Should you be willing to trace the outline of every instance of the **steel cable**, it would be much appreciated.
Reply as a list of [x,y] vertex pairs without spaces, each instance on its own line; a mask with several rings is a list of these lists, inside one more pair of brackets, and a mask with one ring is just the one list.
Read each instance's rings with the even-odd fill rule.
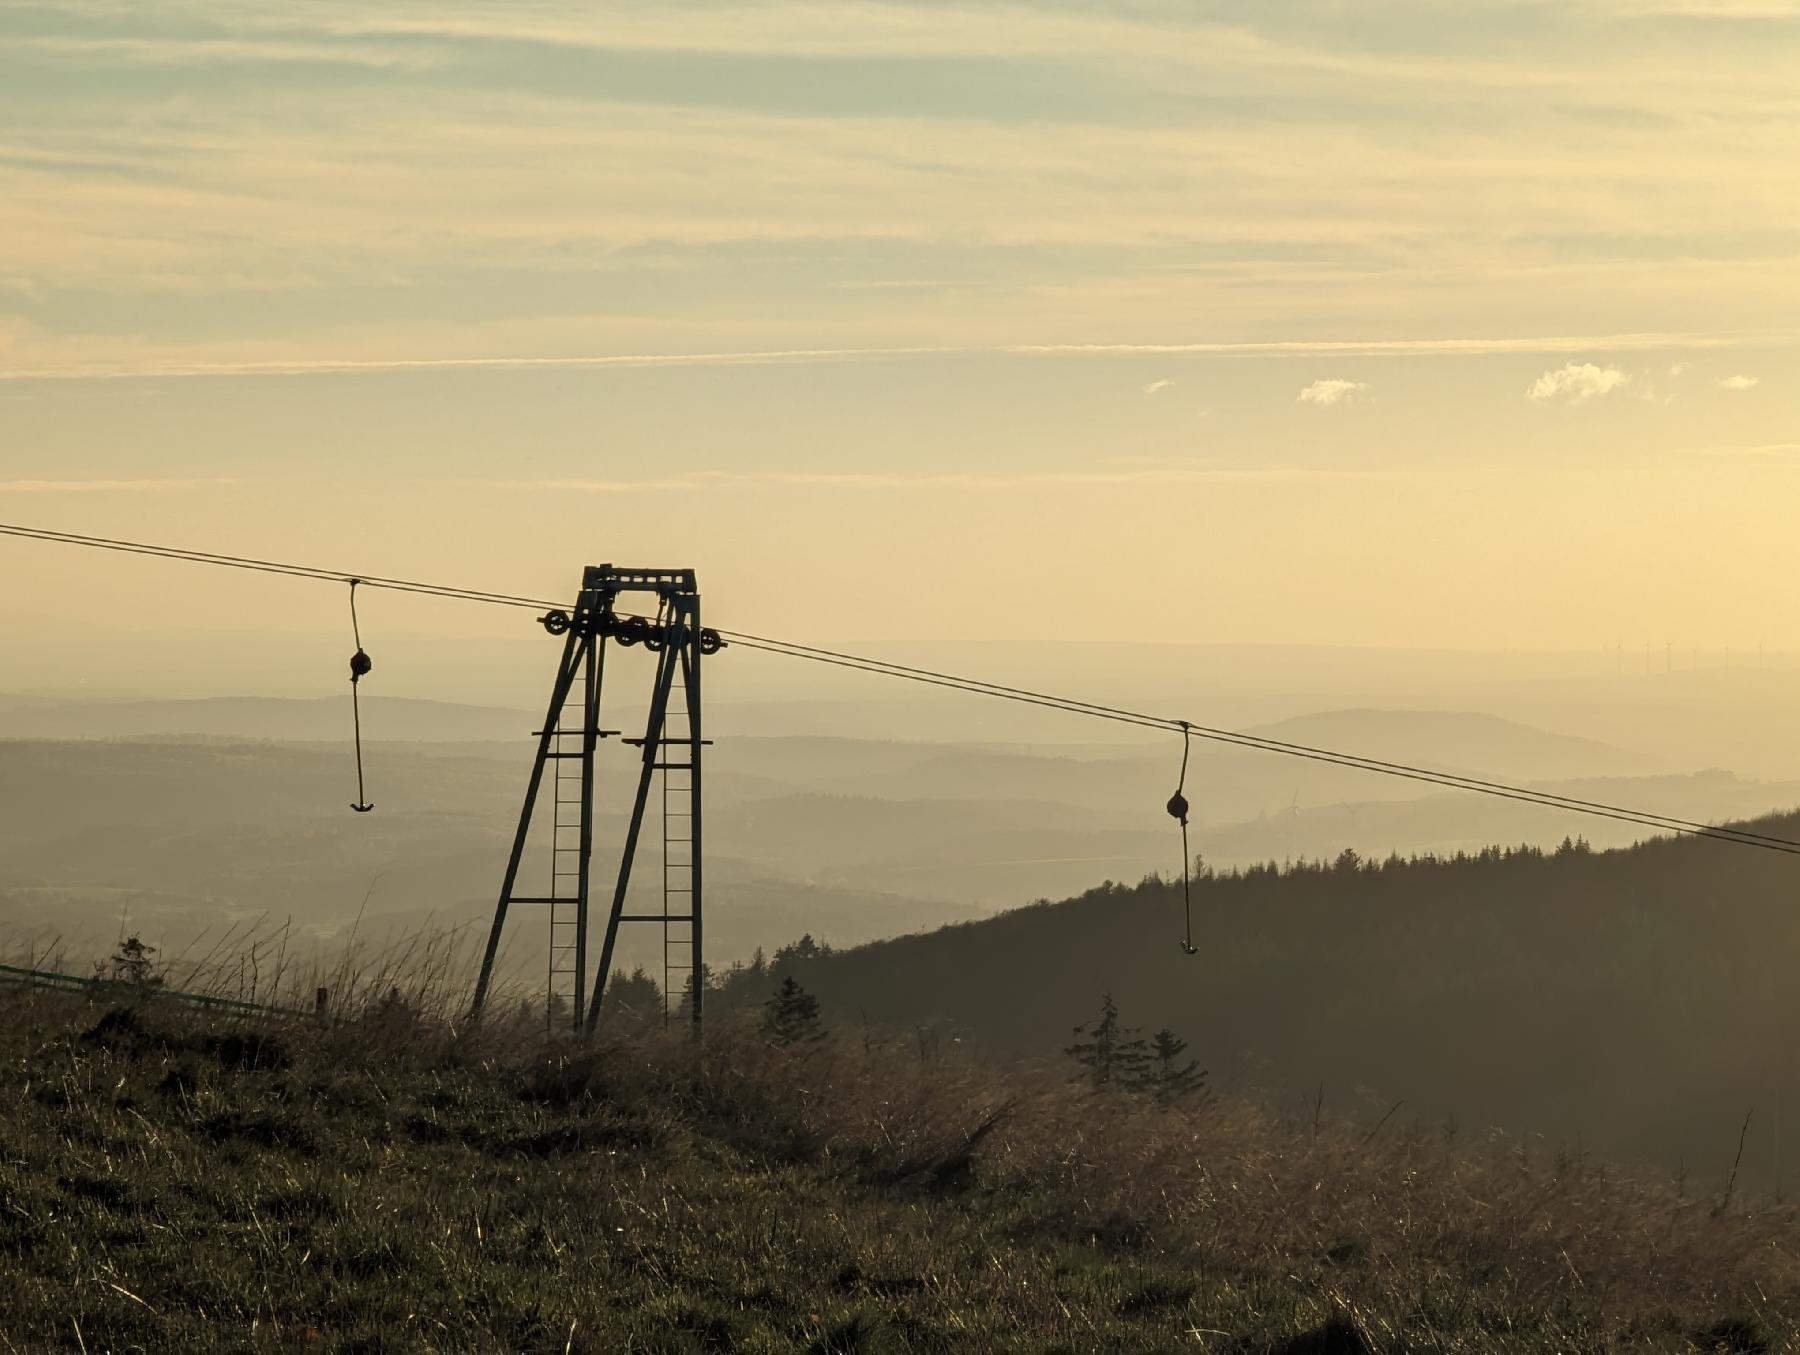
[[[1470,776],[1281,740],[895,663],[751,633],[719,629],[718,634],[730,642],[754,650],[1137,727],[1179,732],[1223,744],[1627,823],[1662,831],[1800,855],[1800,840],[1712,824]],[[0,524],[0,535],[288,576],[314,581],[357,582],[362,586],[484,604],[552,610],[568,604],[512,594],[373,575],[10,524]]]

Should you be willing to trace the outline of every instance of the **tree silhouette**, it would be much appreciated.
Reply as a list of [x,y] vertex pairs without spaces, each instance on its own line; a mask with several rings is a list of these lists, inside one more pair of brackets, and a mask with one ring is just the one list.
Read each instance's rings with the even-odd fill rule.
[[1149,1050],[1146,1071],[1140,1089],[1153,1094],[1160,1105],[1167,1107],[1204,1089],[1207,1071],[1199,1069],[1197,1060],[1180,1061],[1188,1045],[1166,1027],[1154,1033]]
[[1123,1027],[1112,994],[1103,994],[1102,1012],[1098,1019],[1075,1027],[1074,1034],[1089,1038],[1076,1040],[1063,1051],[1088,1070],[1088,1076],[1097,1089],[1116,1083],[1127,1088],[1135,1086],[1146,1076],[1148,1059],[1145,1042],[1134,1028]]
[[763,1032],[772,1042],[784,1046],[817,1041],[823,1038],[819,1000],[800,986],[796,980],[790,976],[785,978],[775,993],[764,1005]]
[[816,941],[812,934],[806,933],[799,940],[777,948],[773,957],[773,968],[780,969],[795,965],[803,965],[834,954],[833,949],[828,943]]
[[702,962],[698,970],[689,972],[683,983],[680,995],[672,1015],[672,1019],[685,1023],[692,1020],[694,994],[696,982],[700,983],[703,996],[708,1003],[719,990],[719,982],[713,973],[710,965]]
[[663,997],[659,984],[639,965],[629,973],[615,972],[607,986],[602,1009],[606,1021],[634,1027],[662,1020]]
[[107,963],[106,968],[110,969],[109,977],[114,981],[125,983],[141,988],[159,987],[164,980],[154,974],[156,948],[145,944],[138,935],[134,934],[119,942],[117,950]]

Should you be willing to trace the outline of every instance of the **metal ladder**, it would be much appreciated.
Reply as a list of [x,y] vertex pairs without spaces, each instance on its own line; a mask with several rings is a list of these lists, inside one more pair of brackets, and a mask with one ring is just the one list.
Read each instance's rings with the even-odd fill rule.
[[548,892],[549,926],[545,1019],[548,1030],[571,1019],[578,995],[583,809],[583,752],[587,721],[582,692],[576,687],[560,710],[547,756],[554,761],[550,888]]
[[663,992],[665,1026],[681,1008],[686,984],[698,981],[692,960],[694,933],[694,812],[696,748],[685,686],[679,679],[671,684],[656,764],[661,779]]

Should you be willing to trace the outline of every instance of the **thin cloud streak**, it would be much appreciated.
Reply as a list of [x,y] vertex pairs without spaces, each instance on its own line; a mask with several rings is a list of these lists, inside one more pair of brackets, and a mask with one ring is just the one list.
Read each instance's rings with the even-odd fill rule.
[[925,490],[1004,491],[1040,488],[1091,488],[1112,486],[1253,483],[1275,483],[1372,478],[1389,473],[1292,466],[1250,467],[1165,467],[1158,468],[982,474],[958,472],[907,474],[839,472],[756,472],[694,471],[671,477],[643,480],[551,479],[511,481],[458,481],[459,487],[487,491],[583,493],[601,495],[732,490],[758,486],[863,491]]
[[[386,43],[398,38],[489,43],[528,43],[607,52],[712,52],[799,57],[905,56],[962,58],[984,56],[1080,59],[1098,53],[1160,69],[1243,73],[1265,81],[1282,73],[1349,81],[1403,82],[1412,90],[1480,89],[1586,92],[1592,88],[1592,62],[1564,64],[1342,50],[1326,40],[1298,41],[1243,24],[1206,20],[1177,5],[1140,7],[1134,15],[1016,4],[928,9],[891,3],[801,3],[715,11],[703,25],[678,9],[650,7],[608,11],[603,15],[533,14],[528,6],[495,7],[474,17],[446,14],[442,6],[390,5],[372,14],[366,6],[306,5],[304,23],[336,38]],[[1795,14],[1796,0],[1586,0],[1605,17],[1693,16],[1762,19]],[[241,33],[264,31],[286,40],[296,24],[290,15],[247,14],[234,8],[231,19]],[[1672,74],[1695,76],[1693,60],[1653,68],[1666,95]]]
[[1795,0],[1589,0],[1589,6],[1602,12],[1625,17],[1672,17],[1705,19],[1758,21],[1800,18],[1800,3]]
[[1220,458],[1183,455],[1152,455],[1134,454],[1101,457],[1098,464],[1106,466],[1139,468],[1201,470],[1213,470],[1227,468]]
[[979,356],[1335,356],[1376,357],[1570,353],[1601,348],[1619,351],[1649,351],[1693,347],[1705,349],[1792,346],[1800,330],[1736,333],[1630,333],[1600,336],[1556,336],[1422,339],[1219,341],[1179,343],[1092,343],[904,346],[696,352],[692,353],[263,360],[239,362],[188,362],[175,359],[129,363],[0,369],[0,381],[48,381],[249,376],[291,376],[472,369],[504,370],[813,364]]
[[57,480],[35,479],[0,480],[0,494],[105,493],[158,493],[233,485],[239,482],[231,478],[171,479]]
[[134,63],[174,66],[197,66],[245,61],[365,66],[376,69],[423,68],[434,63],[433,57],[398,46],[378,47],[285,40],[279,41],[209,37],[176,39],[39,36],[9,38],[8,47],[15,52],[38,52],[53,56],[120,59]]
[[1691,454],[1710,458],[1779,461],[1800,461],[1800,442],[1747,445],[1717,445],[1693,449]]

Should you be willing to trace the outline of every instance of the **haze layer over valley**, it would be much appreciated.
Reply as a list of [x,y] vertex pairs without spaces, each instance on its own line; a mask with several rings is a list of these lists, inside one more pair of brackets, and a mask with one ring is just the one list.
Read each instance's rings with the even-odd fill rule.
[[[0,904],[12,951],[103,952],[123,927],[176,950],[231,928],[282,928],[321,944],[430,926],[486,928],[523,793],[541,682],[519,682],[508,705],[416,699],[395,689],[445,680],[405,643],[363,690],[373,815],[353,816],[347,697],[23,695],[0,699],[0,791],[12,809],[0,831]],[[1162,808],[1180,767],[1179,739],[971,696],[949,696],[728,648],[715,663],[707,761],[709,963],[722,966],[808,934],[840,946],[896,935],[1181,868],[1179,839]],[[1784,655],[1759,667],[1620,672],[1617,655],[1512,656],[1136,646],[1111,656],[1091,646],[1041,646],[1024,656],[972,645],[961,669],[1042,686],[1321,747],[1709,822],[1800,804],[1800,730]],[[1606,847],[1642,837],[1640,827],[1198,740],[1187,777],[1194,850],[1213,866],[1478,850],[1491,843],[1554,845],[1572,835]],[[638,754],[611,740],[603,745],[596,878],[610,881]],[[522,974],[538,962],[541,924],[516,918],[508,952]],[[625,931],[623,963],[658,967],[655,945]],[[641,725],[642,708],[627,694],[603,722],[627,732]],[[552,648],[527,629],[515,647],[546,661]],[[653,831],[637,887],[660,878]],[[1705,747],[1742,752],[1740,768],[1700,759]],[[631,668],[621,661],[612,679],[628,694]],[[526,861],[541,864],[548,846],[534,839]],[[949,646],[925,657],[957,669]]]

